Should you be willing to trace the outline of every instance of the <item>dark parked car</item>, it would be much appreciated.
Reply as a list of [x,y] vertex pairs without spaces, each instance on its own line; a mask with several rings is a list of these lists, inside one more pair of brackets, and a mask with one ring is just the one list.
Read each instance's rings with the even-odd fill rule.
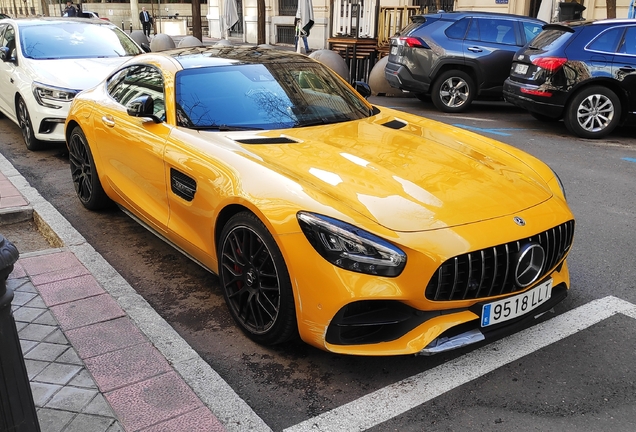
[[613,19],[609,20],[571,22],[546,25],[540,35],[515,55],[509,78],[505,81],[504,96],[507,101],[528,110],[535,118],[546,121],[563,119],[568,130],[582,138],[598,138],[606,136],[636,111],[636,20]]
[[393,87],[412,92],[423,101],[430,97],[438,109],[445,112],[461,112],[466,111],[476,96],[501,98],[503,84],[508,75],[513,56],[521,47],[540,33],[544,22],[533,18],[515,15],[472,11],[468,12],[448,12],[413,16],[410,24],[391,40],[390,52],[385,72],[388,83]]

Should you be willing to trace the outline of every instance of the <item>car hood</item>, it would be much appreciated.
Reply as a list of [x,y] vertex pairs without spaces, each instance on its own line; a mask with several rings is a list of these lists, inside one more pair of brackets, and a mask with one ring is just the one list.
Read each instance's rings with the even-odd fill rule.
[[493,142],[456,128],[430,121],[423,125],[401,123],[397,120],[383,121],[362,120],[328,126],[291,129],[285,131],[285,136],[291,143],[280,145],[250,145],[248,140],[243,141],[244,148],[268,167],[293,179],[301,185],[307,193],[316,196],[318,191],[329,196],[361,214],[394,231],[418,231],[457,226],[517,213],[549,199],[553,193],[535,171]]
[[95,86],[107,76],[113,70],[131,57],[128,56],[124,57],[95,58],[65,59],[37,60],[28,59],[28,64],[30,71],[32,80],[37,81],[44,84],[77,90],[83,90]]

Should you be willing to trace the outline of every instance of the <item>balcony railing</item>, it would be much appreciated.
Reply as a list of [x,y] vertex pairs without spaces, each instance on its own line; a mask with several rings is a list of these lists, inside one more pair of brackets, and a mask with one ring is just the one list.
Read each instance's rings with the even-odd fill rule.
[[332,37],[376,38],[376,20],[377,0],[335,0],[333,4],[333,18]]

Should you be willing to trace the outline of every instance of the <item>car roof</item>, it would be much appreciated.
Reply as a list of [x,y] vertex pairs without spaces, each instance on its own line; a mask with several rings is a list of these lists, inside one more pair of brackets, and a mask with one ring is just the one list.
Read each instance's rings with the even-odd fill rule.
[[113,23],[103,20],[90,20],[80,17],[67,18],[69,17],[26,17],[24,18],[14,18],[9,20],[15,23],[20,27],[32,26],[47,25],[53,25],[61,23],[82,23],[88,25],[102,25],[113,26]]
[[142,54],[142,56],[149,56],[157,54],[171,57],[180,64],[182,68],[187,69],[202,67],[230,65],[235,64],[264,64],[285,63],[291,61],[295,63],[313,63],[316,61],[304,55],[292,51],[288,51],[264,47],[243,45],[231,46],[224,45],[222,46],[207,46],[180,48],[165,51]]
[[447,11],[442,12],[428,14],[416,15],[412,17],[434,18],[439,19],[458,20],[467,17],[496,17],[505,18],[522,19],[531,21],[544,22],[540,19],[527,16],[496,12],[474,11]]

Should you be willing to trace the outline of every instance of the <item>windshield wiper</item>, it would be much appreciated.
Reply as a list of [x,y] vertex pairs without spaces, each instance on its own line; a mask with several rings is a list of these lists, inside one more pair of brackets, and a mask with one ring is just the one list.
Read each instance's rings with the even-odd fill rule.
[[242,131],[259,130],[263,130],[263,128],[253,127],[242,126],[224,125],[208,125],[204,126],[192,126],[188,129],[199,130],[208,130],[229,131]]

